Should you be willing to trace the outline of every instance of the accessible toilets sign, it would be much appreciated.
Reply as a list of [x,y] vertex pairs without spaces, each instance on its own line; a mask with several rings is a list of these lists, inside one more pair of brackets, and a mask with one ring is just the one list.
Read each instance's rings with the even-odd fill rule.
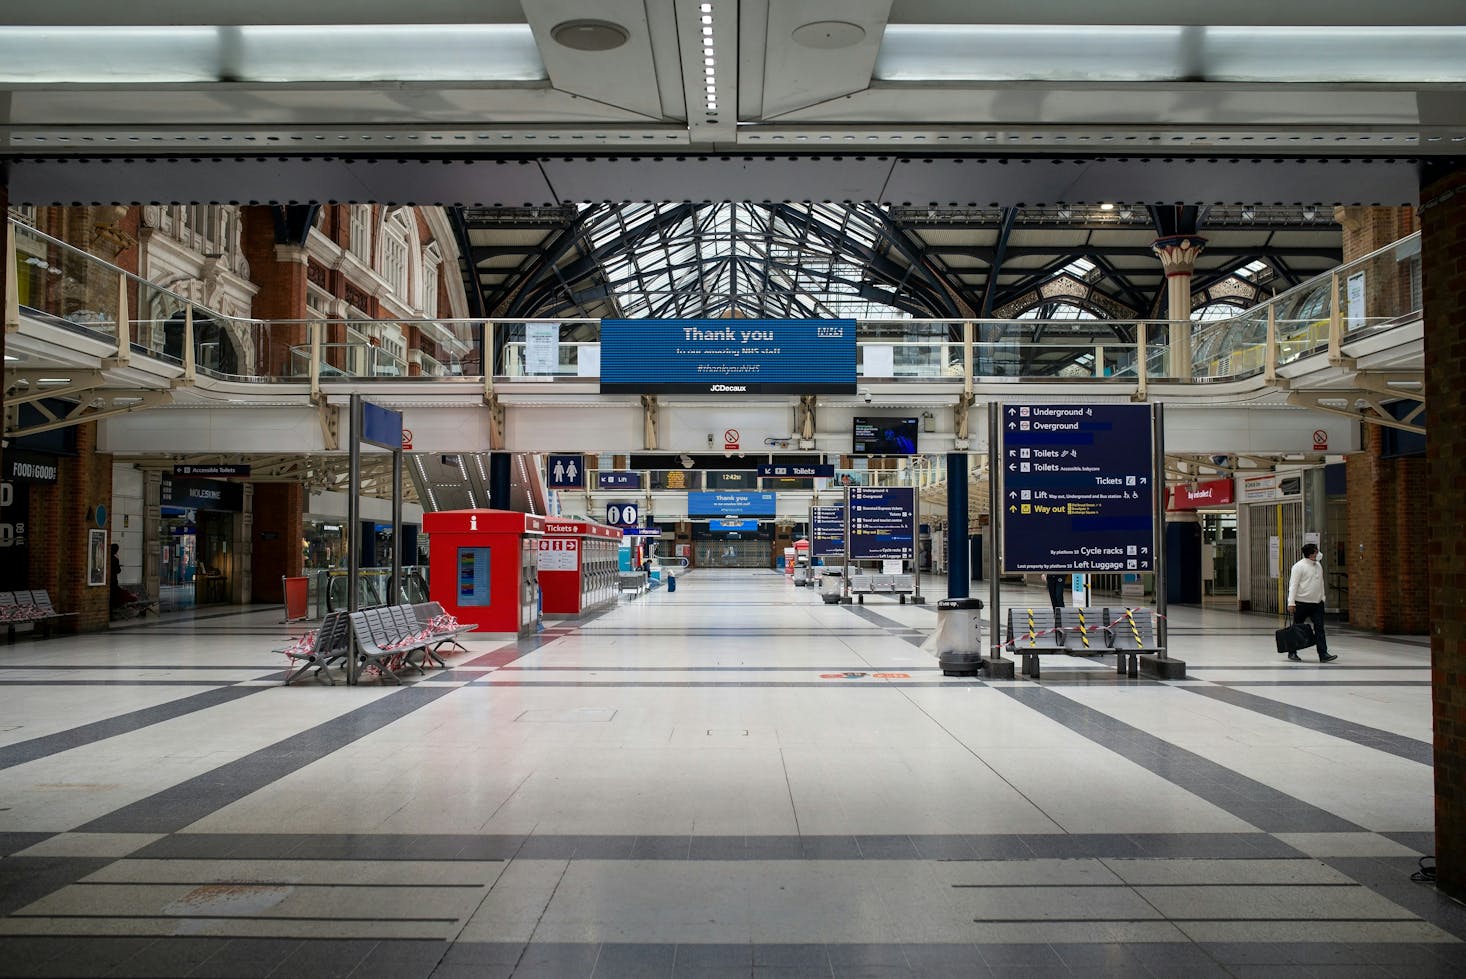
[[1010,572],[1141,572],[1154,570],[1154,483],[1150,406],[1105,404],[1101,405],[1005,405],[1002,410],[1003,570]]
[[808,320],[765,320],[740,319],[606,320],[600,323],[600,391],[604,393],[803,394],[852,394],[856,392],[856,331],[854,319]]

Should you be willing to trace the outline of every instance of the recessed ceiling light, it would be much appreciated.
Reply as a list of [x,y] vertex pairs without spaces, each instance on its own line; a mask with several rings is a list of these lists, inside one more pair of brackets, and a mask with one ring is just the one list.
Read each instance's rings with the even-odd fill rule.
[[792,32],[791,37],[797,44],[808,48],[832,50],[850,47],[861,42],[865,38],[866,32],[860,25],[838,21],[821,21],[806,24],[797,28]]
[[703,36],[708,37],[712,36],[714,32],[712,26],[704,26],[702,29]]
[[704,64],[708,67],[712,67],[716,65],[716,62],[714,58],[709,57],[704,59]]
[[712,5],[709,3],[701,3],[700,6],[700,12],[705,13],[710,13],[712,10]]
[[629,32],[619,25],[605,21],[593,20],[574,20],[561,23],[552,28],[550,34],[555,41],[565,47],[580,51],[595,52],[613,50],[625,44],[629,39]]
[[713,23],[712,18],[710,14],[703,14],[701,17],[701,22],[705,25],[709,25]]
[[1115,207],[1114,203],[1110,202],[1104,202],[1100,204],[1100,209],[1104,211],[1112,211]]

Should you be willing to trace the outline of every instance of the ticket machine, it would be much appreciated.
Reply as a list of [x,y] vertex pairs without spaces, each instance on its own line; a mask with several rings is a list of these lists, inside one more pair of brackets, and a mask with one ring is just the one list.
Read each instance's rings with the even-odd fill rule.
[[544,532],[545,518],[525,513],[487,509],[430,512],[424,515],[424,527],[429,535],[430,597],[461,622],[477,624],[477,632],[534,634],[538,618],[538,543]]
[[619,592],[618,551],[622,535],[621,529],[586,521],[570,521],[546,518],[545,535],[539,539],[539,580],[543,597],[543,610],[546,614],[579,615],[617,600]]

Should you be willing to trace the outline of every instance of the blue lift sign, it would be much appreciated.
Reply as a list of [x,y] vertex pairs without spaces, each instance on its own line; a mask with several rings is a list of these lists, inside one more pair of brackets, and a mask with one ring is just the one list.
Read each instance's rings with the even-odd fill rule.
[[1154,570],[1153,456],[1150,406],[1102,404],[1098,405],[1004,405],[1002,409],[1003,569],[1009,572],[1093,573],[1140,572]]

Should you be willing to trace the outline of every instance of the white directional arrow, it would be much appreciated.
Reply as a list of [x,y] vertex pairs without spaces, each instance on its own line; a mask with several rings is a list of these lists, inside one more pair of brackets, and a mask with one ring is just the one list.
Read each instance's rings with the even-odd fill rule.
[[1016,429],[1016,423],[1010,421],[1009,426],[1009,430],[1013,430]]
[[1010,499],[1016,499],[1017,495],[1018,494],[1014,491],[1010,491]]
[[1015,471],[1016,469],[1016,465],[1010,462],[1009,467],[1008,467],[1010,471]]
[[1016,408],[1010,406],[1008,409],[1008,413],[1010,416],[1016,414]]

